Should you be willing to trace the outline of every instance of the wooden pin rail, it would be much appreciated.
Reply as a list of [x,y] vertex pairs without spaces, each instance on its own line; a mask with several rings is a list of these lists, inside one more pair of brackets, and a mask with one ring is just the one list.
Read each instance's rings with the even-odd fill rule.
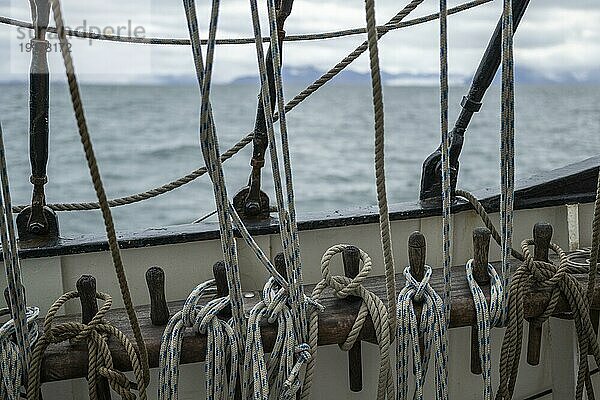
[[[50,346],[45,354],[41,370],[43,382],[54,381],[85,377],[87,372],[87,350],[85,345],[64,343]],[[340,344],[344,342],[353,324],[361,302],[351,302],[335,298],[328,289],[320,302],[327,308],[320,316],[319,325],[319,345]],[[451,328],[472,326],[475,321],[475,312],[474,305],[465,276],[464,266],[453,267]],[[151,323],[150,306],[138,306],[136,310],[148,350],[150,367],[157,367],[159,360],[160,341],[165,326],[156,326]],[[182,345],[181,364],[204,361],[206,346],[206,336],[196,334],[190,329],[185,332]],[[525,295],[524,304],[525,318],[535,317],[543,312],[549,298],[549,292],[530,292]],[[107,314],[106,320],[132,338],[125,311],[121,309],[114,309]],[[131,367],[125,351],[112,341],[110,345],[115,367],[122,371],[129,371]],[[385,298],[385,280],[383,276],[366,278],[363,285],[381,298]],[[276,329],[275,325],[266,325],[262,328],[263,340],[266,351],[270,351],[275,341]],[[372,343],[376,341],[372,322],[368,319],[362,329],[360,339]],[[443,285],[442,269],[435,269],[430,282],[436,291],[441,292]],[[260,292],[256,291],[253,297],[244,299],[247,313],[260,299]],[[168,303],[171,316],[181,309],[184,301],[177,301]],[[81,319],[80,315],[56,317],[55,324]],[[562,299],[556,309],[556,315],[569,311],[568,304]],[[596,288],[592,308],[600,310],[600,288]],[[400,289],[404,284],[404,276],[399,272],[396,276],[396,283]],[[587,282],[587,275],[576,275],[584,286]],[[311,293],[314,285],[308,285],[304,288],[307,294]],[[483,289],[489,302],[489,285]],[[43,320],[39,320],[40,335],[43,334]],[[499,263],[492,263],[495,268],[499,270]],[[213,296],[207,296],[205,302],[211,300]]]

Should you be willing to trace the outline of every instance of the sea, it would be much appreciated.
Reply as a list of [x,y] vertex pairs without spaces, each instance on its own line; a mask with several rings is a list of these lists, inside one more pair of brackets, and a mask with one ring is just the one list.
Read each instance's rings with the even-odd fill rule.
[[[199,145],[199,108],[198,89],[192,85],[161,86],[103,85],[82,85],[83,103],[102,177],[109,197],[114,198],[148,190],[185,175],[204,164]],[[334,210],[376,204],[374,164],[374,126],[370,86],[361,84],[335,84],[321,89],[287,114],[297,213]],[[545,84],[541,85],[517,85],[516,93],[516,179],[524,178],[600,154],[600,85]],[[385,108],[385,142],[388,201],[393,203],[418,199],[422,161],[440,144],[439,88],[430,87],[386,86],[384,90]],[[47,198],[48,203],[96,201],[79,138],[67,88],[63,83],[51,85],[49,152]],[[211,182],[206,175],[177,190],[140,203],[113,208],[117,231],[134,231],[189,223],[215,210]],[[466,135],[461,161],[458,187],[470,190],[499,186],[500,88],[493,85],[485,96],[482,111],[475,115]],[[4,136],[13,204],[28,204],[31,194],[28,136],[28,84],[13,83],[0,86],[0,119]],[[220,148],[223,152],[252,130],[256,113],[258,87],[250,83],[213,86],[212,102]],[[59,212],[61,235],[67,237],[104,232],[99,211]],[[228,194],[230,198],[247,183],[251,150],[248,146],[224,164]],[[469,88],[455,85],[450,90],[450,126],[460,111],[460,100]],[[267,159],[263,177],[264,190],[274,199],[270,164]],[[303,88],[292,85],[285,88],[286,99],[291,98]]]

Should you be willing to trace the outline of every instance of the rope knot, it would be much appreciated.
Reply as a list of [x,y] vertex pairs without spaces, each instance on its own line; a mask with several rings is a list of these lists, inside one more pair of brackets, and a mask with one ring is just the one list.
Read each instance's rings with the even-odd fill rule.
[[529,239],[522,242],[522,247],[524,259],[524,263],[531,276],[541,288],[554,289],[559,283],[564,281],[568,277],[569,269],[569,265],[568,260],[563,250],[557,245],[553,243],[550,243],[550,249],[559,256],[559,265],[558,266],[551,262],[534,259],[530,251],[529,247],[534,244],[533,239]]
[[425,271],[423,279],[419,282],[413,277],[411,273],[410,266],[407,266],[404,270],[404,274],[406,281],[406,287],[414,290],[413,299],[414,302],[420,303],[424,300],[424,295],[428,290],[430,288],[429,283],[432,273],[432,269],[429,265],[425,265]]
[[360,256],[363,266],[355,278],[351,279],[344,276],[332,276],[329,268],[331,260],[333,256],[341,253],[351,245],[343,244],[339,244],[329,248],[324,254],[321,261],[321,270],[323,279],[327,285],[333,289],[337,298],[345,298],[351,295],[355,295],[359,296],[359,290],[364,280],[369,274],[372,268],[372,261],[370,257],[367,253],[360,249]]

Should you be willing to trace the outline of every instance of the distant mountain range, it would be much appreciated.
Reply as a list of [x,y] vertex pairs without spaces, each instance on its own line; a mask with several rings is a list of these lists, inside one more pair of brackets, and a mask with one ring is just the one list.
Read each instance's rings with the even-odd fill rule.
[[[531,68],[517,66],[515,70],[515,78],[518,83],[525,84],[600,84],[600,67],[583,73],[571,72],[541,73]],[[393,86],[439,86],[439,77],[437,73],[392,73],[382,70],[381,75],[384,85]],[[326,71],[310,66],[283,66],[283,79],[286,84],[297,85],[309,85],[323,75]],[[147,75],[137,77],[130,82],[117,82],[121,84],[162,85],[166,86],[183,85],[197,85],[195,75]],[[344,70],[331,80],[330,84],[359,85],[370,83],[370,73],[350,70]],[[237,77],[228,84],[251,85],[259,85],[259,78],[255,75]],[[459,75],[454,74],[449,76],[449,83],[456,86],[469,85],[473,76]],[[7,80],[3,82],[0,77],[0,83],[24,83],[21,81]],[[498,72],[494,82],[499,85],[500,81]]]
[[[526,67],[515,67],[515,78],[518,83],[531,84],[554,83],[574,84],[579,83],[600,83],[600,68],[584,73],[565,72],[555,73],[541,73]],[[439,85],[439,73],[390,73],[382,70],[381,76],[384,84],[392,86],[406,85],[433,86]],[[283,67],[283,81],[288,84],[300,84],[307,85],[315,81],[325,72],[312,67]],[[365,84],[370,82],[370,72],[363,73],[350,70],[344,70],[332,80],[332,83],[351,84]],[[449,79],[450,85],[467,85],[471,83],[472,76],[458,75],[450,75]],[[234,79],[233,84],[258,84],[258,76],[245,76]],[[496,75],[495,83],[499,83],[499,74]]]

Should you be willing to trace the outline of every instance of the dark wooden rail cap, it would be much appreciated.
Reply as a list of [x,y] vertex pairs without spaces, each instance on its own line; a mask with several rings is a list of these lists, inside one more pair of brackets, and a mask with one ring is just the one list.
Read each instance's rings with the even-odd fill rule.
[[156,326],[164,326],[169,322],[170,315],[166,299],[165,288],[165,274],[163,268],[156,266],[151,266],[146,272],[145,276],[150,299],[150,315],[152,324]]
[[419,282],[423,279],[425,271],[426,249],[426,241],[425,237],[421,232],[415,231],[409,236],[408,243],[408,255],[410,268],[412,276]]
[[[357,340],[348,352],[349,386],[351,391],[355,392],[359,392],[363,390],[362,371],[362,358],[361,341]],[[361,255],[359,249],[354,246],[348,246],[342,253],[342,257],[345,276],[352,279],[358,275],[360,268]]]
[[[491,233],[489,229],[484,227],[478,227],[473,230],[473,276],[476,282],[481,286],[489,285],[490,279],[488,270],[489,256],[489,248]],[[479,348],[478,328],[475,324],[471,328],[471,373],[478,375],[482,374],[482,369]]]
[[[82,324],[89,324],[98,311],[98,305],[96,295],[97,291],[96,286],[96,280],[94,276],[88,275],[83,275],[76,281],[76,286],[79,296],[82,312]],[[100,377],[96,384],[96,388],[98,400],[111,400],[110,387],[106,378]]]
[[[549,262],[549,246],[551,242],[553,232],[553,228],[549,223],[543,222],[539,222],[534,225],[533,231],[534,249],[534,260]],[[533,366],[538,365],[540,361],[542,334],[542,324],[534,318],[529,321],[529,327],[527,353],[527,363]]]

